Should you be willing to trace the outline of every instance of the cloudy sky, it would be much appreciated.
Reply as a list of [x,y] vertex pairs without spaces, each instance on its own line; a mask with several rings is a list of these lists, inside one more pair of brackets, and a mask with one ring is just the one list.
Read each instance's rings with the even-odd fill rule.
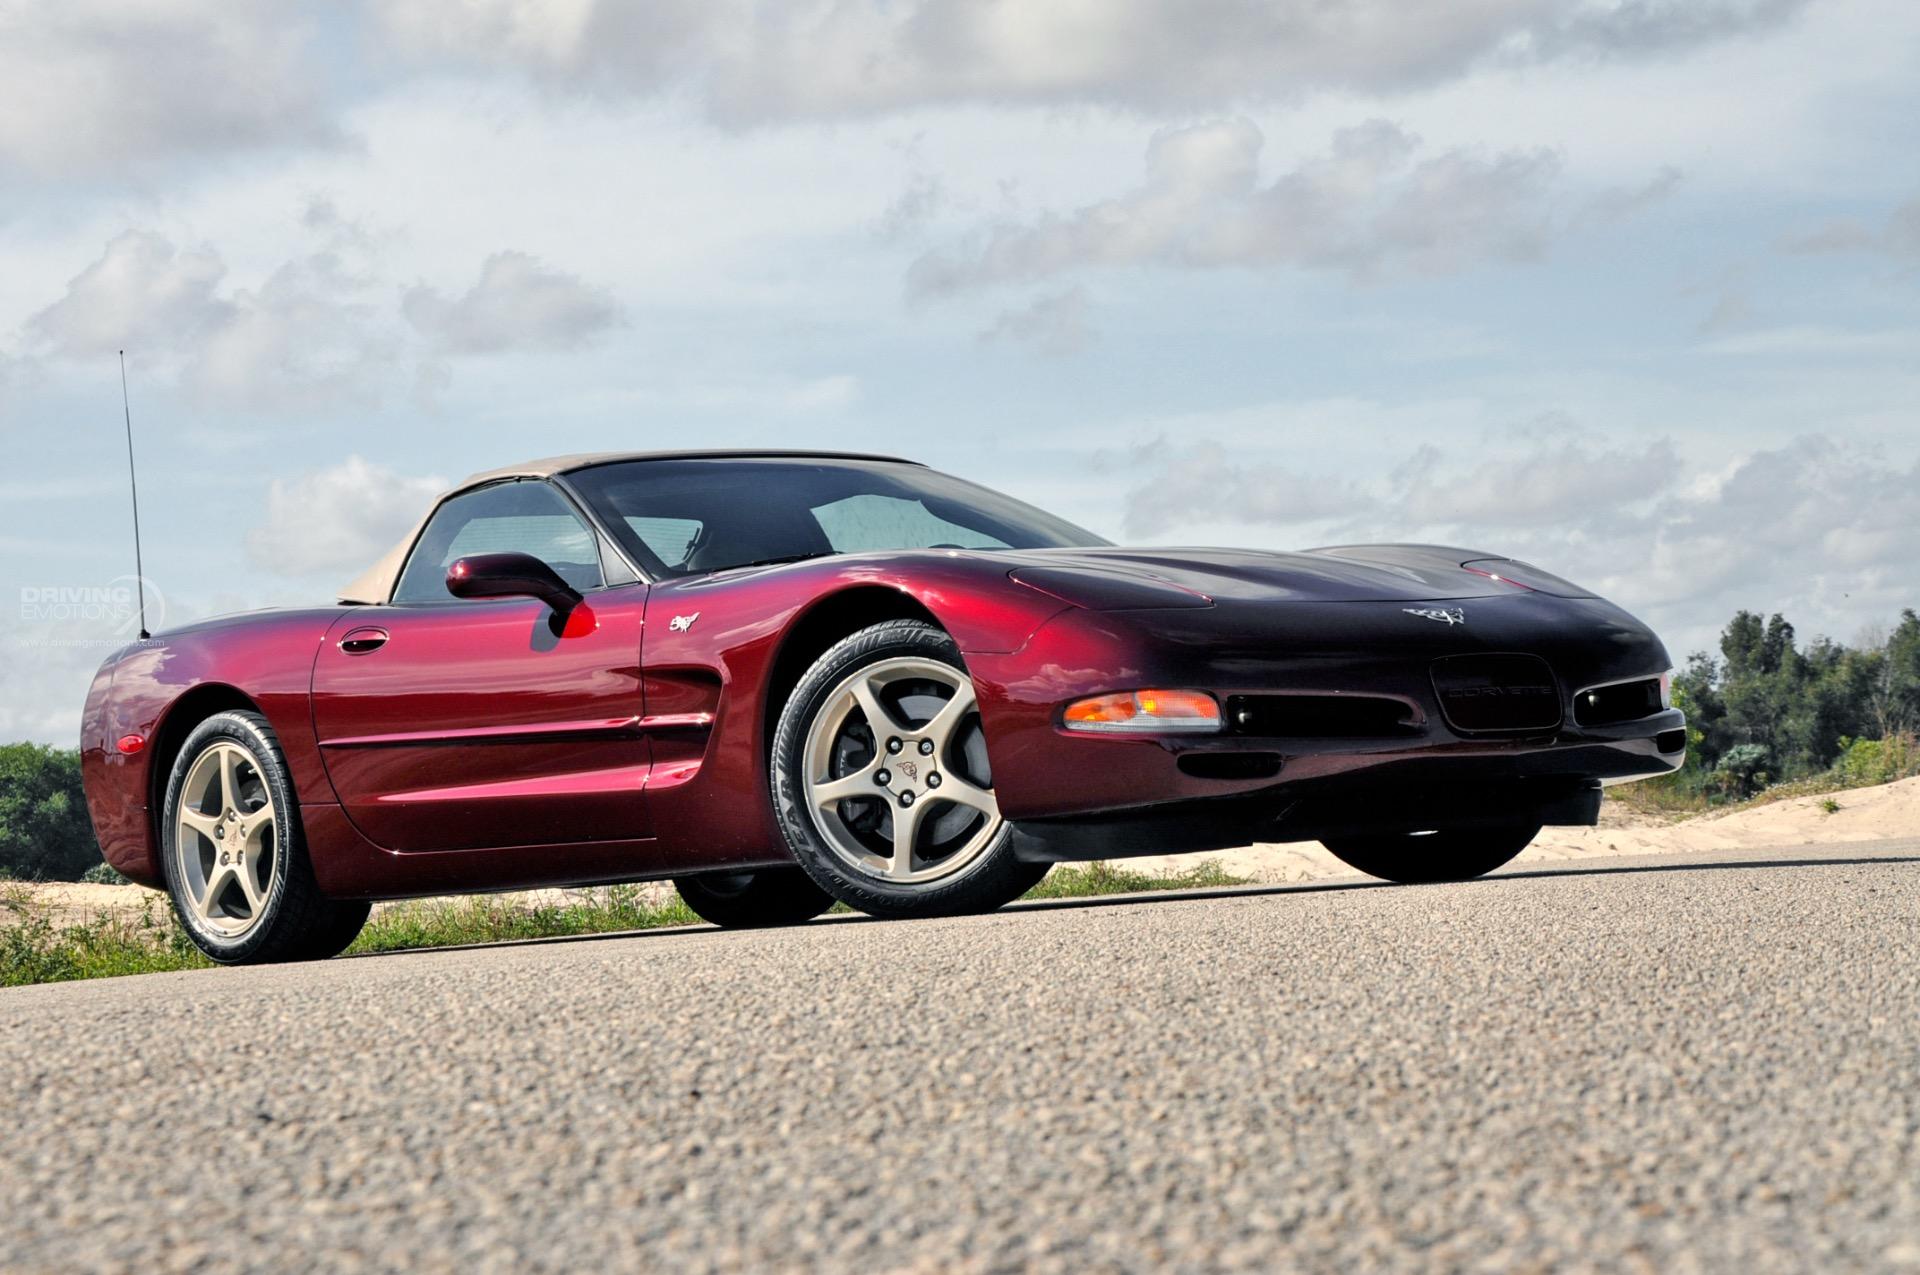
[[396,537],[444,481],[518,457],[601,448],[804,445],[908,454],[1047,506],[1118,540],[1292,547],[1351,540],[1434,540],[1524,556],[1596,587],[1656,623],[1677,653],[1706,646],[1735,607],[1784,610],[1803,632],[1850,638],[1920,600],[1920,8],[1902,0],[837,0],[406,0],[330,6],[200,0],[0,0],[0,736],[70,742],[87,678],[113,639],[113,618],[87,618],[133,571],[115,350],[127,349],[142,480],[146,567],[170,618],[326,598]]

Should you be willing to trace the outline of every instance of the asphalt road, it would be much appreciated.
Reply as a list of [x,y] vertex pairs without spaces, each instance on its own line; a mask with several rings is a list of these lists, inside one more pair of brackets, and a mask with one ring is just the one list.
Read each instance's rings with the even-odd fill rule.
[[1015,909],[995,916],[920,923],[831,921],[777,933],[688,931],[343,960],[316,966],[164,975],[0,992],[0,1268],[513,1270],[558,1267],[918,1270],[1224,1268],[1920,1270],[1920,840],[1808,851],[1607,861],[1449,886],[1334,885]]

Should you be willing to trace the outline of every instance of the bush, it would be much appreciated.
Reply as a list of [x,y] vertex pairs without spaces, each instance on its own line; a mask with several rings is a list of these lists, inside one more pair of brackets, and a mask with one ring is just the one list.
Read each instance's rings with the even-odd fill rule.
[[25,887],[15,886],[0,892],[0,911],[14,914],[0,926],[0,987],[205,967],[211,963],[199,953],[173,914],[155,895],[147,897],[138,916],[113,913],[71,924],[56,924],[45,907],[35,903]]
[[1913,734],[1896,734],[1881,740],[1840,738],[1841,752],[1832,769],[1832,774],[1844,787],[1859,787],[1888,783],[1920,773],[1920,743]]
[[28,743],[0,745],[0,870],[18,879],[75,881],[103,861],[84,802],[78,752]]
[[1770,777],[1763,767],[1768,763],[1768,751],[1764,746],[1753,744],[1741,744],[1728,749],[1722,756],[1718,767],[1712,776],[1717,785],[1730,797],[1744,799],[1768,785]]

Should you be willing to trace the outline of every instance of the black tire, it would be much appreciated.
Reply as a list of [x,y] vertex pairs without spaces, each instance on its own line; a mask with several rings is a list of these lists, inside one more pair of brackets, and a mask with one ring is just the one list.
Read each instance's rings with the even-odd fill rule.
[[[338,954],[353,942],[369,916],[370,902],[329,899],[321,894],[313,875],[300,822],[299,807],[282,750],[266,717],[251,711],[227,711],[204,720],[189,734],[169,774],[159,831],[163,877],[181,925],[195,945],[214,962],[231,965],[324,959]],[[228,935],[213,929],[196,915],[181,879],[178,816],[188,775],[202,756],[222,742],[239,745],[251,758],[253,773],[271,799],[274,812],[274,870],[260,909],[243,933]]]
[[1505,828],[1442,830],[1433,832],[1362,836],[1322,841],[1330,852],[1356,870],[1397,883],[1414,884],[1469,880],[1490,873],[1516,857],[1539,833],[1542,825],[1534,824]]
[[683,902],[702,919],[725,928],[755,928],[799,924],[817,917],[831,907],[834,901],[798,868],[773,868],[736,873],[710,873],[674,879],[673,883]]
[[894,919],[969,914],[994,910],[1022,895],[1044,876],[1048,865],[1022,862],[1013,855],[1010,825],[1003,824],[989,844],[955,874],[920,883],[890,883],[851,868],[824,842],[808,810],[802,760],[809,727],[837,685],[858,669],[896,657],[917,657],[945,664],[964,678],[968,675],[956,643],[938,627],[916,620],[892,620],[861,629],[830,647],[804,674],[783,707],[770,751],[770,786],[775,818],[800,868],[827,894],[870,916]]

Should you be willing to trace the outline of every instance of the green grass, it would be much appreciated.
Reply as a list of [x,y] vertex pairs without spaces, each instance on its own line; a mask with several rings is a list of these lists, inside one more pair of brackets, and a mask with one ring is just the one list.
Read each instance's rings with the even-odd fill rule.
[[159,895],[146,899],[137,917],[116,911],[87,921],[56,926],[44,906],[35,903],[24,885],[0,886],[0,910],[17,914],[17,921],[0,926],[0,987],[208,967],[212,964],[198,952]]
[[[557,904],[532,904],[508,896],[488,895],[410,902],[379,911],[348,950],[350,955],[695,925],[701,921],[675,894],[652,904],[639,886],[626,885],[580,893],[581,897]],[[59,924],[23,883],[0,884],[0,911],[14,913],[11,923],[0,925],[0,987],[212,967],[193,945],[161,895],[148,894],[138,915],[117,911],[82,921]],[[1233,886],[1246,882],[1208,859],[1185,871],[1160,876],[1103,863],[1057,867],[1025,897],[1033,899],[1084,898],[1110,894]]]
[[656,905],[647,902],[639,886],[625,885],[588,892],[584,898],[562,904],[529,905],[505,896],[479,895],[451,900],[431,900],[408,903],[385,910],[373,917],[349,949],[349,953],[366,953],[626,931],[698,924],[701,920],[675,895]]
[[1231,875],[1215,861],[1208,859],[1177,873],[1160,875],[1137,871],[1102,861],[1080,866],[1059,866],[1054,868],[1043,881],[1023,897],[1029,899],[1080,898],[1125,893],[1227,887],[1246,884],[1250,879]]

